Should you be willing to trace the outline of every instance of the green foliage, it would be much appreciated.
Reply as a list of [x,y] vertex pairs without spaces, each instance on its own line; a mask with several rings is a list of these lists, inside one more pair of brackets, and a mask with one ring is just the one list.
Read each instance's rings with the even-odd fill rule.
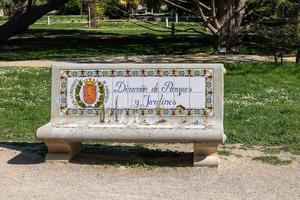
[[252,0],[249,7],[252,11],[250,15],[256,26],[251,30],[247,30],[253,32],[264,38],[265,42],[272,42],[275,49],[274,50],[288,53],[295,50],[300,42],[300,28],[299,30],[300,22],[300,4],[298,0],[267,0],[263,1],[259,0]]
[[96,4],[96,13],[99,19],[103,19],[104,17],[105,8],[102,2],[101,3],[99,2],[97,3]]
[[82,101],[80,96],[80,92],[83,84],[81,80],[80,80],[76,86],[75,89],[75,98],[76,102],[81,108],[85,108],[86,106]]
[[121,18],[125,15],[124,14],[117,10],[116,9],[115,7],[119,7],[120,6],[119,4],[119,0],[103,0],[104,13],[105,17],[107,17],[111,19],[114,19]]
[[156,12],[159,12],[161,7],[163,3],[163,1],[161,0],[141,0],[141,4],[147,8],[148,9],[153,9],[155,13]]
[[69,0],[69,2],[65,4],[58,10],[58,14],[63,15],[78,15],[80,14],[80,10],[82,5],[82,1],[84,0]]

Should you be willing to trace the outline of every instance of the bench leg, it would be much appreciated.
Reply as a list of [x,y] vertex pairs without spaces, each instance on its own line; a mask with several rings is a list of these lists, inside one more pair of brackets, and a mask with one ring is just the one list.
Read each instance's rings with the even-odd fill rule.
[[193,144],[194,152],[194,166],[218,166],[219,162],[218,153],[218,144],[216,143],[195,143]]
[[79,142],[66,142],[50,141],[46,141],[45,143],[48,149],[48,153],[45,158],[45,161],[48,162],[68,162],[73,158],[80,152],[81,148],[81,143]]

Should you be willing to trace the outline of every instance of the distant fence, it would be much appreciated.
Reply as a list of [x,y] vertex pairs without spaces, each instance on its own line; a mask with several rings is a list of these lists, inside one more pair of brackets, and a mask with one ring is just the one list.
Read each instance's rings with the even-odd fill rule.
[[[166,13],[162,14],[158,13],[150,13],[146,14],[137,14],[133,16],[137,19],[151,21],[165,21],[166,17],[167,19],[168,17],[169,21],[176,21],[176,14]],[[199,19],[193,16],[189,16],[185,15],[186,16],[178,16],[177,20],[179,21],[188,22],[194,22],[199,21]]]

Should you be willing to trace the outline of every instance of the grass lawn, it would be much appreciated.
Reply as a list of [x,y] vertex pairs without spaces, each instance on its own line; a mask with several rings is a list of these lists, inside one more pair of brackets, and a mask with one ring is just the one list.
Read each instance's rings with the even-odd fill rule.
[[[204,53],[209,55],[214,53],[214,42],[210,36],[201,34],[206,29],[197,22],[180,22],[176,24],[176,36],[172,37],[170,28],[164,28],[164,22],[159,21],[151,22],[143,22],[135,20],[128,21],[126,20],[103,20],[101,24],[98,28],[89,29],[86,25],[86,18],[80,19],[80,16],[51,16],[52,24],[47,25],[47,17],[45,16],[29,27],[29,30],[8,40],[6,44],[0,46],[0,60],[13,60],[46,59],[73,58],[107,55],[150,55],[167,54],[180,55],[187,54]],[[242,42],[244,44],[234,48],[232,53],[239,54],[273,55],[275,51],[273,41],[251,41],[251,43]],[[0,17],[0,25],[4,23],[8,19],[4,17]],[[195,29],[198,32],[183,32],[191,28]]]
[[[51,23],[47,26],[47,16],[45,16],[40,19],[29,28],[32,30],[37,30],[41,29],[46,30],[83,30],[94,33],[103,34],[128,35],[155,34],[154,35],[171,35],[171,28],[169,27],[165,27],[165,22],[160,20],[156,21],[127,20],[121,19],[106,19],[101,21],[99,26],[95,28],[89,28],[87,22],[87,16],[83,16],[81,20],[80,16],[72,15],[61,16],[59,15],[54,15],[50,16]],[[176,24],[177,35],[184,35],[199,34],[194,31],[182,32],[187,29],[192,28],[199,32],[204,32],[204,27],[200,23],[194,22],[180,22]],[[7,19],[7,17],[0,17],[0,25],[4,23]],[[170,26],[171,26],[172,21],[170,21]]]
[[141,35],[137,36],[121,35],[123,36],[100,35],[96,35],[92,33],[84,31],[64,30],[29,30],[34,34],[41,34],[44,36],[38,36],[26,38],[16,38],[12,39],[6,44],[0,47],[0,59],[5,61],[14,60],[47,59],[74,58],[90,57],[106,55],[114,56],[119,55],[180,55],[197,53],[202,52],[213,52],[210,39],[191,36],[177,36],[173,38],[169,36]]
[[[261,64],[249,63],[243,64],[226,64],[227,73],[225,77],[225,131],[228,137],[228,143],[241,143],[247,146],[255,145],[270,146],[280,146],[285,149],[300,154],[300,67],[293,64],[278,65],[262,63]],[[0,69],[0,141],[11,141],[22,142],[35,141],[35,132],[38,127],[48,122],[50,118],[50,75],[48,69],[18,68],[5,69]]]

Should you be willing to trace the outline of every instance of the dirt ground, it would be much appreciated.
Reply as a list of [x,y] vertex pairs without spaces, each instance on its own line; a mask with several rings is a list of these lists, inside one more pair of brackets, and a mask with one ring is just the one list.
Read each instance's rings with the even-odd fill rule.
[[[26,150],[4,144],[0,144],[0,199],[103,199],[107,200],[111,199],[146,200],[159,199],[163,200],[170,199],[194,200],[205,199],[238,199],[287,200],[300,199],[300,156],[284,153],[281,156],[289,157],[293,159],[292,164],[280,166],[271,165],[252,160],[252,158],[264,154],[256,150],[242,150],[238,148],[231,149],[231,155],[227,156],[221,156],[220,164],[218,168],[197,167],[156,167],[151,169],[140,167],[127,167],[119,165],[112,165],[94,164],[97,159],[97,155],[93,155],[81,154],[75,162],[66,164],[62,163],[46,163],[38,154]],[[174,144],[176,145],[159,145],[155,148],[168,149],[190,153],[192,149],[191,145]]]
[[[88,63],[124,63],[124,62],[128,63],[132,62],[133,63],[137,62],[138,63],[160,63],[189,62],[193,62],[197,63],[198,62],[202,63],[207,62],[241,62],[274,62],[274,56],[243,55],[216,55],[208,56],[204,54],[198,54],[194,55],[158,55],[136,56],[105,56],[86,58],[77,58],[46,60],[35,60],[13,61],[0,61],[0,67],[50,67],[53,63],[60,62],[65,62]],[[283,62],[295,62],[295,57],[285,57]]]

